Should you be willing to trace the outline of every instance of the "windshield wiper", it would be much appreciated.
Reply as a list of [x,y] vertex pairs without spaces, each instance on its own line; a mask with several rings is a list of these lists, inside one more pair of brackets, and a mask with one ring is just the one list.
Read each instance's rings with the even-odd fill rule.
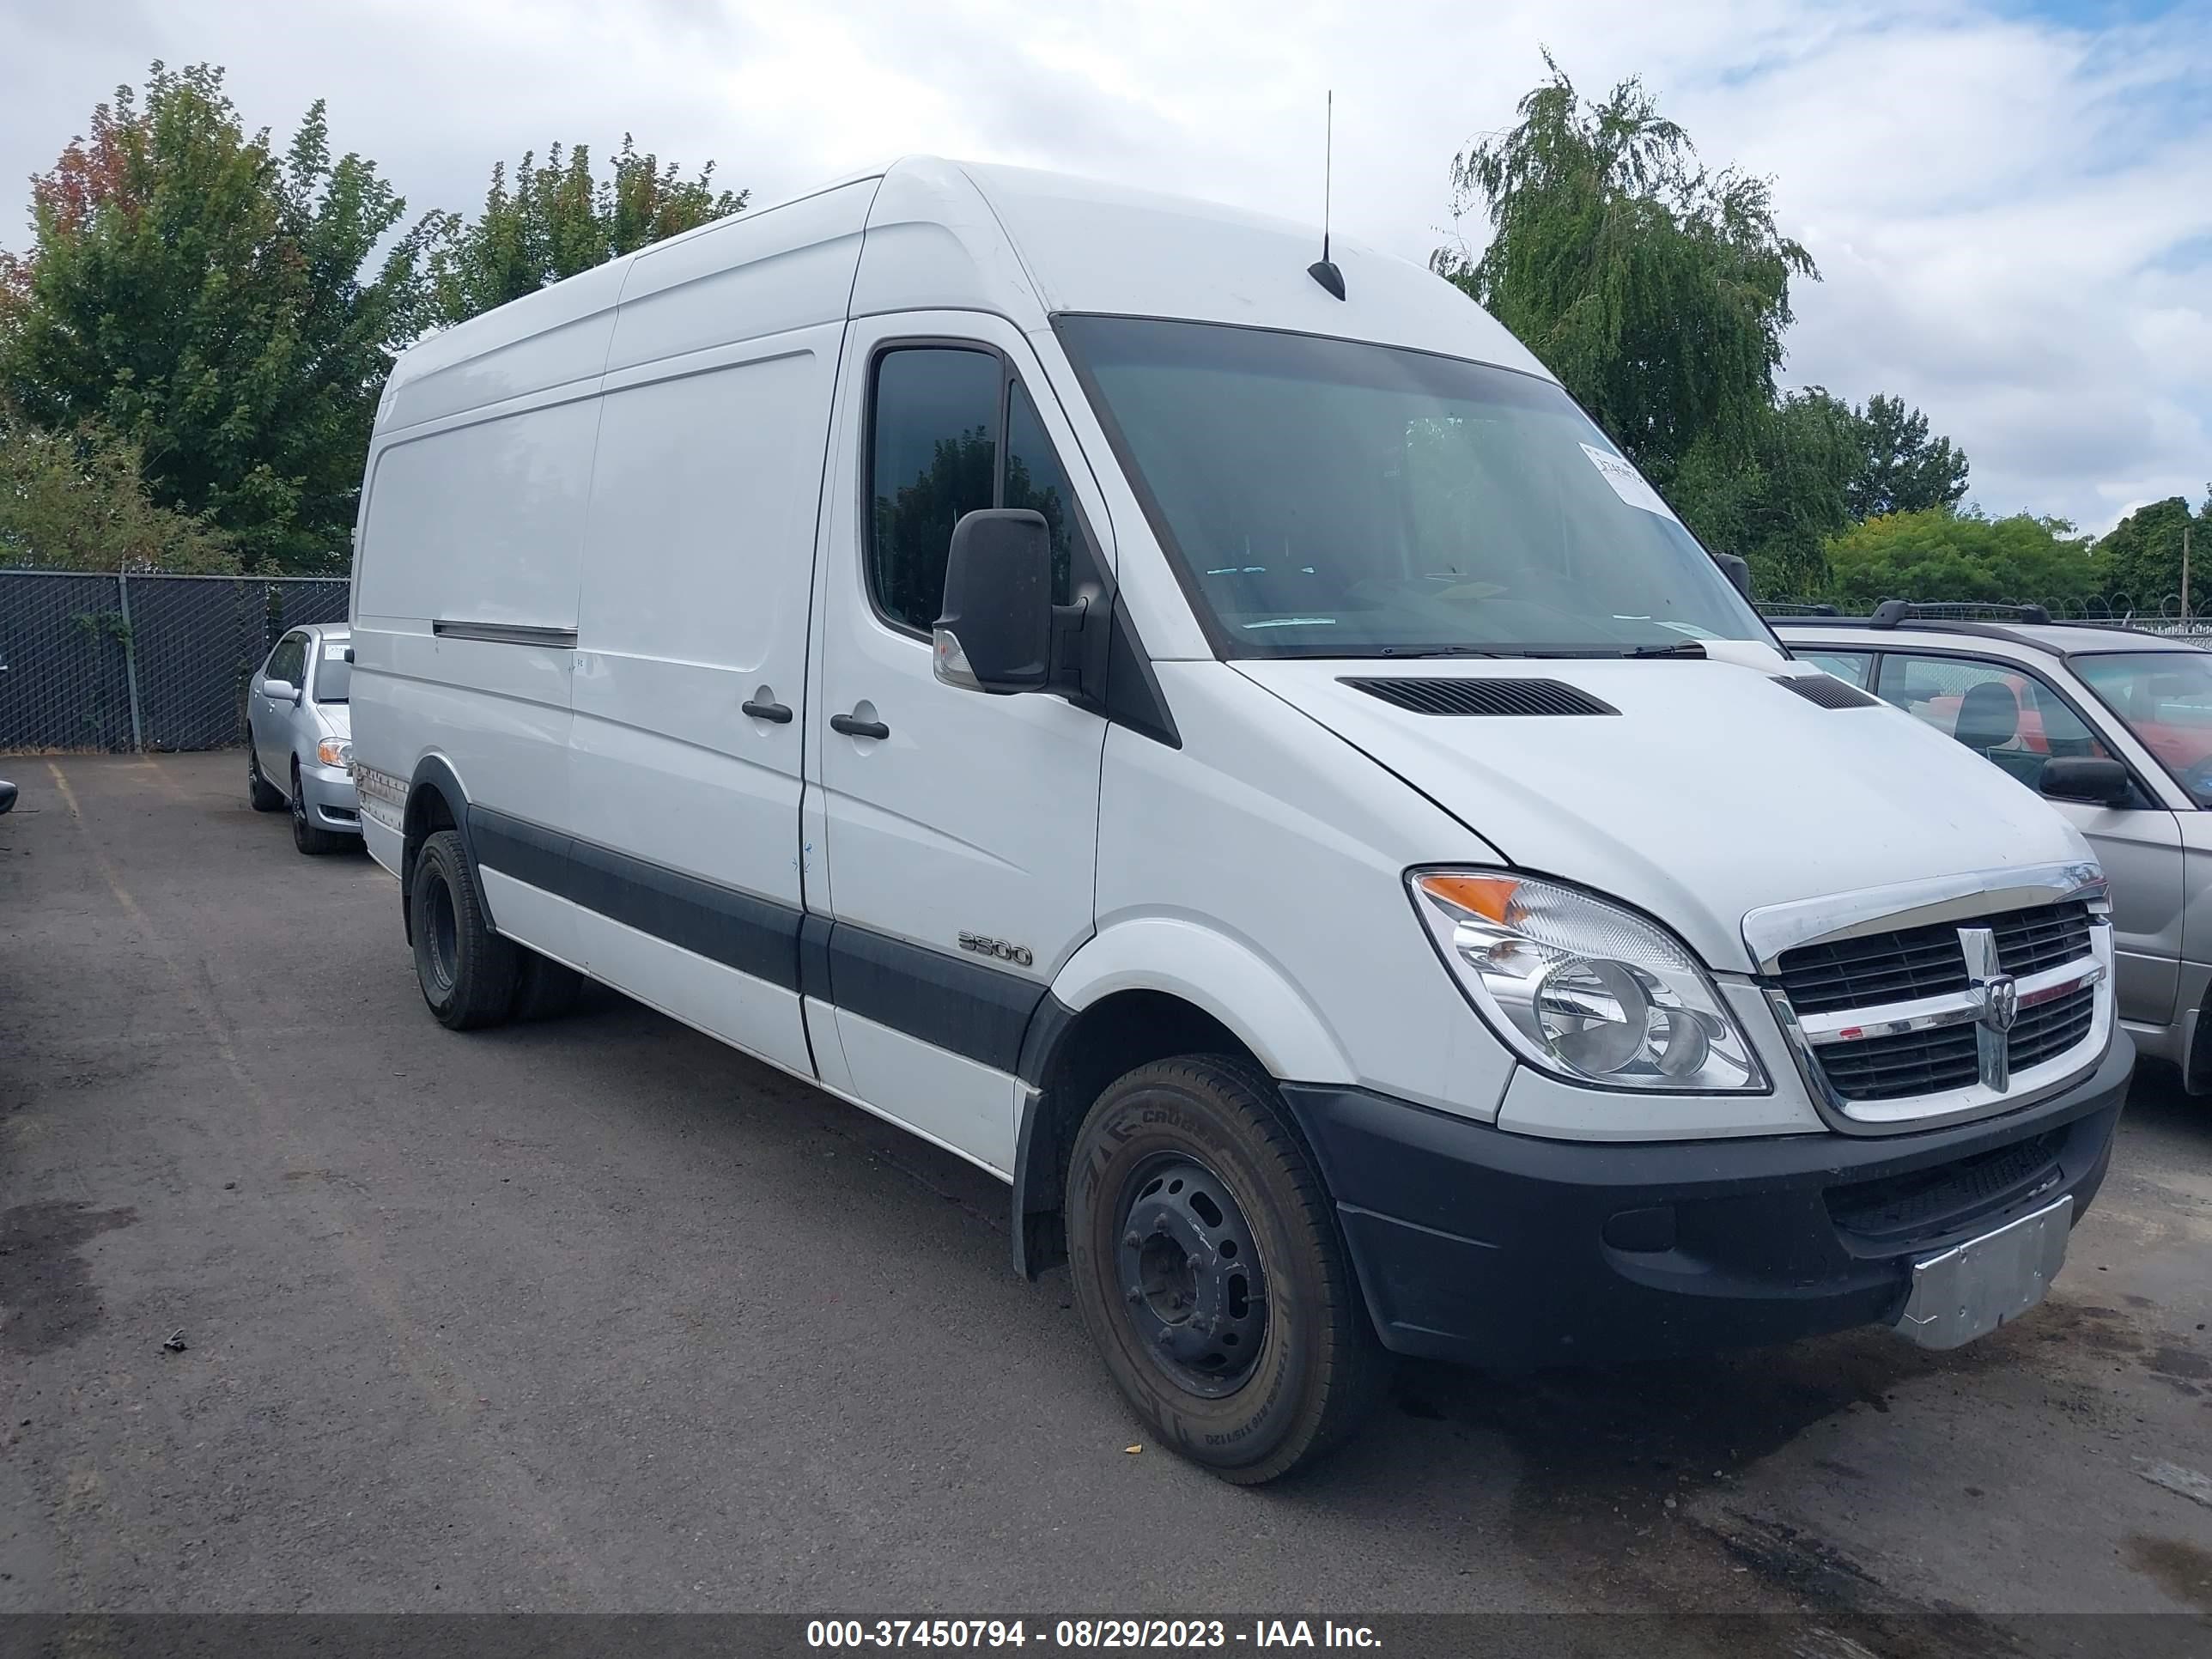
[[1620,653],[1625,659],[1675,658],[1704,659],[1708,654],[1703,645],[1694,640],[1685,639],[1665,644],[1641,646],[1631,648]]
[[1464,645],[1450,645],[1434,647],[1413,647],[1384,646],[1376,648],[1379,656],[1402,659],[1410,659],[1456,657],[1496,658],[1510,653],[1484,647]]

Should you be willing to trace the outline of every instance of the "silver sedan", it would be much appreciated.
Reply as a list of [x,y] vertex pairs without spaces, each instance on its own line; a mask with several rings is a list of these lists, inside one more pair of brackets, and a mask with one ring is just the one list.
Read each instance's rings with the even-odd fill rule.
[[350,631],[341,624],[305,626],[286,632],[253,676],[248,690],[249,799],[255,811],[271,811],[289,806],[295,848],[303,854],[323,854],[360,842],[358,799],[350,772],[349,666],[344,657]]

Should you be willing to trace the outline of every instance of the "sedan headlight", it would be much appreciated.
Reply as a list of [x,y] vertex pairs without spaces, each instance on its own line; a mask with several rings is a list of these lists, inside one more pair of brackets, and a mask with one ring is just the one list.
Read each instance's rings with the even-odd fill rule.
[[318,759],[324,766],[349,767],[352,757],[349,740],[326,738],[319,743],[317,751]]
[[1638,915],[1576,888],[1497,872],[1464,870],[1414,872],[1407,878],[1418,911],[1475,1007],[1524,1060],[1567,1080],[1614,1088],[1696,1092],[1764,1090],[1765,1079],[1749,1043],[1705,972],[1679,939]]

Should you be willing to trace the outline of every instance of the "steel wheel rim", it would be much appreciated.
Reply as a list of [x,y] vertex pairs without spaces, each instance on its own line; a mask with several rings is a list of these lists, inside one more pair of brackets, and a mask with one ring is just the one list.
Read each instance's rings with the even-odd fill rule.
[[1117,1215],[1115,1262],[1121,1313],[1150,1360],[1183,1391],[1204,1398],[1226,1397],[1249,1382],[1263,1352],[1267,1325],[1267,1276],[1252,1230],[1228,1184],[1195,1158],[1176,1152],[1158,1154],[1142,1162],[1124,1183]]

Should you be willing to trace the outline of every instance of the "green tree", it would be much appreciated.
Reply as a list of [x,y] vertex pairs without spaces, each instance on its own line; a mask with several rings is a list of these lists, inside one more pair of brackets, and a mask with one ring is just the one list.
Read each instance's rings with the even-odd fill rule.
[[250,568],[343,568],[368,431],[393,351],[419,330],[421,227],[399,239],[369,279],[362,277],[372,251],[401,220],[404,204],[368,161],[351,153],[332,161],[325,105],[314,103],[282,152],[264,130],[248,135],[223,85],[223,71],[204,64],[173,71],[155,63],[142,97],[123,86],[33,187],[33,245],[0,272],[0,386],[44,429],[75,433],[97,421],[139,453],[152,501],[220,526]]
[[1437,250],[1431,266],[1468,291],[1534,350],[1632,459],[1664,490],[1695,447],[1707,471],[1741,469],[1759,448],[1791,313],[1790,280],[1818,276],[1808,251],[1777,228],[1770,181],[1732,168],[1713,173],[1698,163],[1691,140],[1635,78],[1618,85],[1603,102],[1584,103],[1547,52],[1549,78],[1519,100],[1519,125],[1454,158],[1454,221],[1480,209],[1492,232],[1479,258],[1455,246]]
[[227,537],[201,520],[154,504],[144,485],[135,447],[96,426],[78,433],[50,433],[34,427],[16,411],[0,403],[0,567],[95,571],[163,571],[188,574],[228,573],[239,567]]
[[1865,454],[1864,465],[1848,486],[1847,509],[1854,520],[1958,505],[1967,488],[1968,458],[1946,437],[1929,437],[1928,416],[1916,409],[1908,409],[1901,399],[1876,393],[1856,416]]
[[1864,462],[1856,418],[1848,406],[1817,386],[1788,396],[1753,421],[1747,442],[1735,445],[1711,436],[1693,445],[1677,470],[1670,495],[1686,522],[1711,546],[1741,555],[1752,563],[1754,592],[1767,596],[1820,592],[1827,582],[1826,543],[1850,523],[1846,498],[1849,483]]
[[2189,609],[2193,616],[2212,611],[2212,485],[2202,509],[2193,514],[2185,498],[2176,496],[2147,505],[2127,515],[2096,544],[2104,580],[2103,590],[2108,597],[2127,599],[2136,612],[2156,614],[2179,605],[2184,530],[2191,530]]
[[2100,592],[2105,573],[2089,539],[2064,520],[2021,514],[2000,519],[1939,507],[1876,517],[1852,526],[1827,544],[1826,555],[1831,579],[1828,596],[1850,610],[1862,610],[1888,599],[2030,603],[2077,601]]
[[451,214],[439,216],[428,265],[433,317],[441,325],[456,323],[652,243],[744,209],[750,192],[714,190],[711,161],[694,179],[681,179],[678,165],[638,151],[627,133],[609,179],[595,181],[588,147],[552,145],[542,164],[527,151],[510,176],[505,163],[495,163],[483,210],[473,222]]

